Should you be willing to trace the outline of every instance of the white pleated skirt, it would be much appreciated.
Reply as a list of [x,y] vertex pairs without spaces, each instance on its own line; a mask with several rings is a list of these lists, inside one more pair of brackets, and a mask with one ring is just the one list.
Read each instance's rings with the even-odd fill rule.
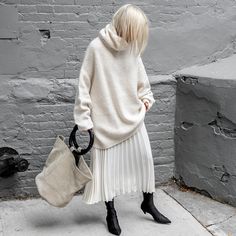
[[102,201],[111,201],[115,197],[122,194],[140,191],[149,192],[155,192],[155,179],[153,158],[149,139],[144,120],[140,128],[135,133],[135,134],[126,140],[108,149],[99,149],[92,147],[91,154],[90,168],[93,174],[93,179],[86,184],[83,192],[82,199],[86,204],[93,204]]

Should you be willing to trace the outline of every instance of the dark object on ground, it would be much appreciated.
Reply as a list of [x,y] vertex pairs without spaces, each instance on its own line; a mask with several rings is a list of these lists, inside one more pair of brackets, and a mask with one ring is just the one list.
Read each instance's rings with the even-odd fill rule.
[[1,148],[0,149],[0,177],[6,178],[11,176],[17,172],[23,172],[27,170],[28,169],[29,163],[26,159],[21,158],[18,152],[12,148],[8,147],[3,147]]

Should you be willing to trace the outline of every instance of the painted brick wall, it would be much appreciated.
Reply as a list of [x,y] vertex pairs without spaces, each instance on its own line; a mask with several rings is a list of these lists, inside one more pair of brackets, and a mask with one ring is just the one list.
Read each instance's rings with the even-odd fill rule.
[[[97,36],[98,31],[109,22],[113,14],[121,5],[129,2],[140,6],[148,16],[151,24],[149,44],[143,58],[157,102],[145,117],[154,156],[156,179],[157,184],[164,183],[173,175],[174,159],[173,135],[175,100],[175,81],[169,76],[159,76],[163,74],[169,74],[180,68],[198,63],[206,63],[220,57],[225,57],[235,52],[235,5],[235,1],[231,0],[222,1],[210,0],[169,1],[165,0],[130,1],[86,0],[0,0],[0,6],[8,19],[9,24],[5,25],[0,20],[0,105],[1,109],[0,120],[0,147],[5,146],[13,147],[25,158],[31,163],[27,172],[19,173],[6,180],[0,179],[0,197],[8,197],[37,195],[34,179],[35,175],[41,170],[57,134],[62,134],[67,137],[73,126],[73,107],[75,92],[75,81],[78,76],[85,50],[90,40]],[[84,136],[80,138],[85,144],[88,138]]]

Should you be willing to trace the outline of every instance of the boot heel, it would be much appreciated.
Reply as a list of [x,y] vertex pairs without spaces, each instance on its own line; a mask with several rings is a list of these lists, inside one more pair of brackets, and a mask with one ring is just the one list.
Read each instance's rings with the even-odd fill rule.
[[142,210],[144,213],[145,215],[146,213],[146,211],[142,209]]

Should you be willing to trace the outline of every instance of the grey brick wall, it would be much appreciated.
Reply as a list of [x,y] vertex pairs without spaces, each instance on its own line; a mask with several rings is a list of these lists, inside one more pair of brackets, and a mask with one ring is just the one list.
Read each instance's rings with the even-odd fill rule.
[[[150,39],[148,46],[143,58],[157,102],[147,115],[146,120],[154,157],[156,178],[156,184],[165,183],[173,175],[174,161],[173,133],[175,101],[175,83],[170,76],[160,76],[160,74],[169,74],[180,68],[198,63],[204,63],[230,55],[235,52],[235,14],[235,1],[231,0],[219,1],[214,0],[200,1],[195,0],[183,1],[152,0],[142,1],[74,0],[0,0],[0,9],[9,20],[4,21],[10,23],[6,26],[0,20],[0,105],[1,109],[0,120],[0,147],[5,146],[13,147],[25,158],[30,162],[29,171],[18,174],[6,180],[0,179],[0,197],[15,197],[37,195],[34,179],[35,175],[41,170],[57,134],[62,134],[67,137],[74,125],[72,113],[75,93],[75,81],[78,76],[85,50],[90,40],[97,36],[98,31],[109,22],[113,14],[122,4],[130,2],[140,6],[148,16],[151,22]],[[84,143],[88,137],[81,137]]]
[[[40,172],[55,140],[56,134],[61,134],[65,136],[68,144],[68,136],[74,126],[73,115],[73,106],[75,94],[75,87],[76,79],[64,80],[47,80],[42,78],[38,80],[27,79],[23,81],[18,79],[14,80],[10,80],[11,84],[11,88],[8,93],[1,97],[1,104],[4,114],[2,112],[0,121],[1,127],[0,136],[1,134],[0,146],[8,146],[14,148],[20,153],[21,157],[25,158],[31,163],[27,172],[18,173],[7,179],[0,179],[1,186],[0,191],[0,196],[3,198],[38,195],[34,180],[35,176]],[[174,159],[173,133],[174,121],[175,95],[175,80],[169,76],[150,76],[150,81],[156,102],[146,116],[145,121],[152,147],[155,166],[156,184],[160,184],[167,181],[172,176]],[[78,139],[82,141],[82,146],[86,146],[88,139],[87,134],[79,134]],[[90,162],[90,152],[85,155],[86,161]],[[6,84],[4,90],[7,91],[8,83]]]
[[173,176],[174,164],[174,122],[175,118],[176,88],[176,83],[175,79],[171,76],[162,76],[151,76],[149,77],[154,95],[156,101],[145,118],[145,122],[149,136],[150,141],[154,160],[155,172],[156,185],[164,184]]

